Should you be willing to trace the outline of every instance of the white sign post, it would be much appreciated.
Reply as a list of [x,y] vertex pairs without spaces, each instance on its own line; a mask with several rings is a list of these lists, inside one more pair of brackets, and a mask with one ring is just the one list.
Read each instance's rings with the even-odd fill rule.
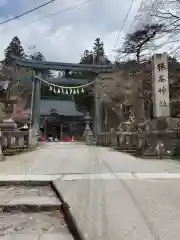
[[169,90],[168,70],[168,57],[167,53],[162,53],[164,54],[155,54],[153,58],[153,107],[154,117],[169,117],[170,115],[170,109]]

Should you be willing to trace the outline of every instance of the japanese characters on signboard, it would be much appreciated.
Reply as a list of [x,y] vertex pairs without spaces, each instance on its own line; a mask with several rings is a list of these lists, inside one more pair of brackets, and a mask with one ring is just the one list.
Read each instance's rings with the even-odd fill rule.
[[153,76],[154,86],[153,92],[154,98],[154,107],[153,105],[154,111],[154,116],[157,117],[165,117],[170,116],[169,96],[169,90],[168,71],[168,65],[167,54],[165,53],[163,54],[158,54],[154,56],[154,72]]

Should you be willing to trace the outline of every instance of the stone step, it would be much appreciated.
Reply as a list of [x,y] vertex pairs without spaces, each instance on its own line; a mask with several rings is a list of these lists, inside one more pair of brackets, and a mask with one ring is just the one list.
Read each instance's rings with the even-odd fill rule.
[[44,210],[49,209],[56,209],[60,208],[61,204],[61,203],[49,186],[0,186],[0,200],[1,198],[0,204],[0,208],[4,210],[5,211],[10,211],[10,209],[19,209],[23,208],[23,210],[27,210],[27,212],[30,208],[31,210],[35,209],[40,208]]
[[115,150],[122,152],[127,153],[134,156],[137,154],[137,147],[133,145],[128,145],[122,144],[124,145],[121,145],[115,148]]
[[136,149],[119,149],[119,151],[126,152],[136,152]]
[[0,205],[0,209],[4,211],[4,212],[8,212],[16,210],[21,211],[27,212],[34,211],[43,211],[56,210],[60,209],[61,205],[60,201],[55,197],[51,197],[39,196],[29,197],[24,196],[20,197],[15,197],[9,200],[4,200],[4,202],[1,202]]
[[[68,231],[66,224],[64,220],[64,217],[62,213],[57,214],[57,212],[50,211],[48,212],[30,212],[32,213],[17,212],[3,213],[5,212],[0,213],[0,239],[3,240],[27,240],[31,239],[35,240],[44,239],[52,239],[50,240],[57,239],[71,239],[71,235]],[[53,238],[53,236],[57,236],[58,234],[59,238]],[[65,236],[69,236],[69,238],[65,238]],[[40,236],[44,236],[44,238],[42,237]]]
[[136,151],[136,148],[117,148],[117,150],[122,151]]
[[96,138],[92,138],[91,143],[92,145],[96,145],[97,141]]
[[50,239],[53,240],[58,239],[67,240],[71,240],[73,239],[70,233],[69,233],[67,225],[65,221],[61,206],[61,202],[57,196],[54,190],[50,184],[44,185],[26,185],[15,185],[11,184],[7,185],[0,185],[0,239],[5,240],[20,240],[37,239],[46,240]]
[[131,148],[136,148],[136,145],[126,144],[120,144],[119,147],[123,147],[126,148],[124,147]]
[[134,150],[138,149],[134,146],[119,146],[114,148],[118,149],[116,150]]
[[1,236],[0,239],[3,240],[33,240],[31,239],[36,240],[73,240],[73,238],[70,234],[64,233],[45,233],[43,234],[9,234],[6,236]]

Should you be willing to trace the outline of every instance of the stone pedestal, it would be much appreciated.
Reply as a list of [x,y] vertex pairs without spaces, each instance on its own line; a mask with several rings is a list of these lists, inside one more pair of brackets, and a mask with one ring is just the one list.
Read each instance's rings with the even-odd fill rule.
[[29,144],[28,148],[31,149],[36,148],[38,144],[36,130],[32,128],[30,129],[29,130],[29,135],[28,144]]
[[[14,131],[17,127],[17,126],[14,121],[10,118],[9,119],[5,119],[1,124],[0,122],[0,161],[3,161],[5,158],[2,152],[2,148],[4,139],[2,137],[2,131]],[[13,138],[12,141],[14,140]]]
[[131,135],[129,134],[123,134],[125,133],[129,133],[133,131],[131,123],[129,121],[129,120],[123,123],[122,124],[120,130],[119,128],[119,132],[122,132],[122,134],[120,134],[119,138],[120,144],[124,144],[128,145],[131,144]]
[[92,142],[92,135],[93,135],[90,127],[89,124],[86,124],[85,133],[86,141],[87,145],[90,145]]
[[17,129],[17,125],[14,121],[14,119],[13,121],[10,117],[9,119],[5,119],[1,124],[0,122],[0,128],[3,132],[3,130],[12,131],[16,129]]

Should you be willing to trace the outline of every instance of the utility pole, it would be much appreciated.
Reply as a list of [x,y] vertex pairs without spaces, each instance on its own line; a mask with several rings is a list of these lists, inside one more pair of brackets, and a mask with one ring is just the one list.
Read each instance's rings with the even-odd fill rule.
[[101,131],[100,126],[100,105],[99,98],[100,100],[99,91],[99,86],[97,80],[95,83],[95,135],[97,136],[100,132]]
[[[101,130],[100,127],[100,106],[99,97],[100,99],[99,94],[99,85],[97,80],[99,79],[96,79],[95,84],[95,119],[94,128],[95,136],[97,137]],[[95,65],[95,58],[93,53],[93,65]]]

